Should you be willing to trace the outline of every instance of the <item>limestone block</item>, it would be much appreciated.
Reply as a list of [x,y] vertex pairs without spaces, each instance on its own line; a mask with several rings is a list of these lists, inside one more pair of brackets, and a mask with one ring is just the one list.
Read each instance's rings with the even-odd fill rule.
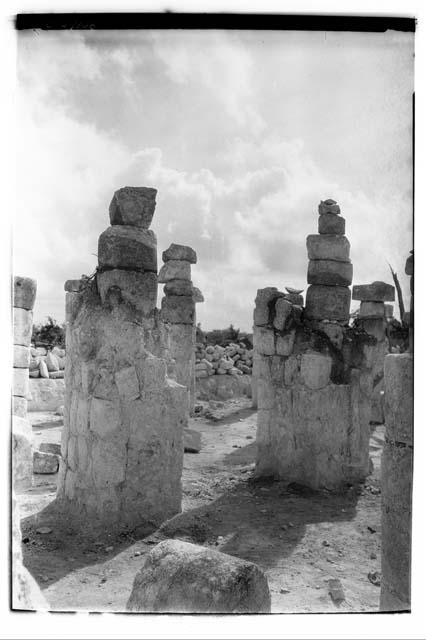
[[275,303],[275,316],[273,322],[274,327],[279,331],[284,330],[287,320],[291,317],[293,305],[289,301],[284,298],[278,298]]
[[49,378],[49,372],[45,361],[44,360],[40,360],[39,365],[39,369],[40,377],[45,378]]
[[167,366],[165,360],[150,355],[143,361],[143,365],[139,371],[138,377],[142,388],[144,392],[148,392],[157,391],[163,387],[165,383]]
[[161,315],[163,322],[186,324],[193,324],[195,320],[195,304],[192,297],[186,296],[167,296],[161,299]]
[[130,366],[117,371],[114,376],[120,397],[123,401],[136,400],[140,395],[139,386],[139,382],[136,374],[136,370],[134,366]]
[[296,333],[294,329],[288,333],[284,335],[277,336],[276,341],[276,351],[277,355],[282,356],[290,356],[293,350],[294,343],[295,339],[295,335]]
[[259,326],[254,326],[253,340],[254,348],[256,352],[262,355],[275,355],[275,335],[273,330],[269,329]]
[[344,322],[348,322],[349,318],[351,295],[350,289],[338,286],[310,285],[307,290],[305,312],[307,318],[322,320],[322,319],[333,320]]
[[330,379],[332,360],[330,356],[312,352],[313,353],[308,353],[302,354],[301,359],[300,372],[302,381],[309,389],[320,389],[326,386]]
[[364,330],[368,333],[376,338],[379,342],[384,340],[385,335],[385,331],[386,325],[383,317],[376,318],[363,318],[361,325]]
[[172,243],[168,249],[163,252],[162,256],[163,262],[173,260],[182,261],[180,260],[186,261],[192,264],[196,264],[197,260],[197,256],[195,251],[191,247]]
[[54,454],[58,456],[61,456],[61,446],[59,443],[49,442],[40,443],[39,450],[41,452]]
[[99,236],[98,247],[98,259],[100,268],[129,269],[137,271],[157,271],[157,243],[154,231],[133,227],[116,225],[108,228]]
[[96,469],[96,474],[94,474],[94,481],[97,488],[106,487],[109,485],[117,485],[125,480],[126,462],[126,442],[124,440],[119,443],[106,440],[99,440],[95,441],[92,447],[92,460],[93,468]]
[[96,398],[92,398],[90,409],[90,430],[94,432],[99,438],[108,437],[113,433],[120,429],[121,425],[120,411],[120,407],[118,403],[112,401]]
[[29,392],[29,370],[21,368],[13,368],[12,388],[12,392],[13,396],[19,396],[27,399]]
[[158,283],[166,283],[172,280],[182,280],[191,281],[191,267],[189,262],[182,260],[168,260],[162,267],[158,275]]
[[135,578],[131,594],[126,607],[130,611],[174,613],[270,613],[271,601],[267,579],[259,567],[253,563],[210,549],[179,540],[165,540],[154,547],[147,555],[141,568]]
[[309,260],[335,260],[341,262],[349,262],[350,244],[348,239],[344,236],[312,234],[307,236],[306,242]]
[[193,298],[195,303],[200,303],[204,302],[204,297],[201,291],[198,287],[193,287]]
[[359,316],[361,318],[384,318],[385,313],[384,302],[378,302],[362,301],[360,305]]
[[116,190],[109,206],[109,213],[111,225],[126,225],[138,227],[144,229],[148,229],[151,224],[155,209],[157,189],[146,187],[127,187]]
[[340,262],[333,260],[310,260],[308,267],[307,280],[309,284],[349,286],[352,282],[353,272],[353,265],[349,262]]
[[302,307],[304,303],[303,296],[302,294],[291,293],[287,293],[286,295],[285,293],[284,299],[292,303],[293,307],[294,306]]
[[324,213],[320,215],[318,221],[318,230],[319,234],[344,235],[345,233],[345,219],[341,216],[336,214],[330,213]]
[[407,258],[405,266],[405,271],[406,275],[413,276],[414,276],[414,255],[412,252],[411,255]]
[[13,341],[15,345],[29,346],[31,341],[33,318],[33,312],[22,308],[13,308]]
[[301,357],[292,355],[285,361],[284,370],[284,384],[287,386],[291,386],[298,382],[300,370],[300,363]]
[[53,453],[46,452],[34,451],[33,456],[33,473],[38,474],[53,474],[58,472],[59,466],[59,457]]
[[385,409],[386,436],[391,440],[404,443],[409,445],[413,445],[413,424],[414,420],[413,391],[413,356],[408,352],[403,354],[390,354],[385,357],[384,362]]
[[385,304],[385,317],[388,318],[393,318],[394,314],[394,308],[392,304]]
[[141,312],[146,315],[150,314],[156,306],[157,298],[157,277],[155,273],[148,271],[143,273],[138,271],[115,269],[97,272],[97,284],[99,293],[103,304],[107,303],[108,299],[108,292],[112,287],[116,287],[120,288],[122,300],[132,305],[136,310]]
[[188,453],[198,453],[201,449],[201,434],[197,431],[189,428],[185,428],[183,433],[184,451]]
[[13,350],[13,366],[16,368],[23,368],[28,369],[30,362],[30,351],[28,347],[20,345],[14,345]]
[[176,279],[167,282],[164,287],[164,291],[165,295],[189,296],[193,296],[194,288],[191,281],[187,280]]
[[30,278],[15,276],[14,279],[14,286],[13,305],[14,307],[28,310],[32,310],[34,305],[36,295],[37,287],[36,281]]
[[80,279],[70,279],[64,282],[64,290],[67,292],[73,292],[77,293],[81,290],[82,280]]
[[72,292],[66,292],[65,299],[65,314],[66,322],[70,323],[74,321],[83,303],[83,297],[80,293]]
[[285,295],[275,287],[268,287],[263,289],[259,289],[255,300],[254,323],[257,326],[263,326],[267,325],[272,317],[274,304],[277,299]]
[[29,379],[29,387],[28,410],[31,411],[55,411],[59,406],[64,405],[65,391],[65,384],[63,379],[55,380],[47,378],[48,379]]
[[330,341],[333,345],[339,349],[341,349],[343,341],[344,331],[343,327],[339,324],[323,321],[320,325],[320,330],[327,335]]
[[59,371],[59,361],[55,354],[51,352],[49,352],[46,357],[46,364],[49,372],[51,372],[55,371],[55,372]]
[[53,371],[49,372],[49,378],[54,379],[62,379],[65,377],[65,373],[64,370],[60,370],[58,371]]
[[352,296],[353,300],[367,301],[372,302],[393,302],[395,299],[395,287],[380,281],[376,281],[371,284],[365,285],[353,285]]
[[27,398],[22,397],[18,396],[13,396],[12,401],[12,414],[22,418],[26,418],[27,414],[27,410],[28,402]]
[[339,205],[335,201],[331,199],[327,199],[326,201],[321,201],[319,205],[318,206],[318,211],[320,215],[329,213],[336,214],[340,214],[340,209]]
[[28,420],[14,415],[12,419],[12,470],[13,486],[15,490],[23,490],[31,486],[32,482],[32,427]]

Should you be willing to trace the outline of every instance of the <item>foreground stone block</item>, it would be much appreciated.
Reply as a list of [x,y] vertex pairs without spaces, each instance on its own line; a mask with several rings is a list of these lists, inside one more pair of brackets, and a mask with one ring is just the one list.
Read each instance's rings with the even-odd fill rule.
[[169,323],[189,324],[193,324],[195,320],[195,304],[192,297],[182,296],[167,296],[162,298],[161,307],[161,316],[163,321]]
[[166,283],[172,280],[182,280],[191,281],[191,267],[189,261],[179,260],[168,260],[162,267],[158,275],[158,283]]
[[395,299],[395,287],[380,281],[376,281],[371,284],[365,285],[354,285],[352,291],[352,296],[353,300],[377,302],[393,302]]
[[155,209],[157,189],[146,187],[129,187],[127,186],[116,191],[109,206],[109,212],[111,225],[126,225],[138,227],[144,229],[148,229],[151,224]]
[[345,235],[345,219],[339,215],[331,213],[324,213],[319,216],[318,223],[318,230],[319,234]]
[[98,261],[102,271],[106,268],[117,269],[130,269],[136,271],[157,271],[157,244],[155,235],[153,231],[127,226],[114,225],[108,228],[100,235],[98,245]]
[[184,430],[183,443],[184,441],[184,451],[190,453],[198,453],[201,449],[201,434],[195,430],[186,428]]
[[108,292],[113,287],[118,287],[121,293],[121,297],[124,302],[128,303],[145,315],[149,315],[156,306],[158,286],[156,273],[150,272],[144,272],[128,270],[114,269],[97,273],[97,284],[99,293],[103,304],[108,303]]
[[162,257],[164,263],[171,260],[179,260],[187,261],[192,264],[196,264],[197,260],[197,256],[195,251],[191,247],[172,243],[168,249],[163,252]]
[[276,300],[281,297],[285,297],[283,293],[278,291],[277,287],[268,287],[263,289],[259,289],[255,300],[254,323],[257,326],[266,326],[272,319],[274,311],[273,311]]
[[33,312],[22,308],[13,308],[13,341],[15,345],[20,345],[29,347],[31,341],[33,318]]
[[311,260],[335,260],[341,262],[349,262],[350,244],[348,240],[345,236],[339,236],[312,234],[307,236],[306,242],[308,253],[308,258]]
[[351,293],[348,288],[339,286],[312,285],[307,288],[305,313],[308,318],[320,320],[325,319],[330,320],[334,320],[347,323],[349,319]]
[[13,352],[13,366],[16,368],[23,368],[28,369],[30,364],[30,350],[28,347],[20,345],[14,345]]
[[344,286],[348,286],[352,284],[353,270],[353,265],[348,262],[340,262],[333,260],[310,260],[308,267],[307,280],[309,284],[327,285],[331,286],[335,285]]
[[129,611],[172,613],[270,613],[271,601],[267,580],[261,569],[254,564],[210,549],[178,540],[167,540],[157,545],[146,557],[143,565],[135,578],[132,591],[126,607]]
[[37,288],[37,283],[34,279],[19,276],[15,276],[14,279],[13,306],[19,308],[28,310],[32,310],[34,305]]
[[58,455],[51,453],[46,452],[34,451],[33,456],[33,473],[38,474],[54,474],[58,472],[59,466],[59,459]]
[[368,302],[362,301],[360,305],[359,316],[361,318],[384,318],[385,314],[385,307],[383,302]]
[[194,288],[191,281],[189,280],[174,279],[166,283],[164,287],[164,291],[165,295],[189,296],[193,296]]

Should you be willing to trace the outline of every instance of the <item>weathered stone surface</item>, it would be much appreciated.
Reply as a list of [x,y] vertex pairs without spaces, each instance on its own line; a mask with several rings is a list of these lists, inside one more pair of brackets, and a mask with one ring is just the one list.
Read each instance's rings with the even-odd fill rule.
[[303,296],[304,295],[293,293],[289,293],[285,294],[284,299],[290,302],[294,305],[297,306],[302,307],[304,303]]
[[191,281],[191,267],[189,262],[182,260],[168,260],[162,267],[158,275],[158,283],[166,283],[172,280],[182,280]]
[[375,318],[361,318],[361,325],[364,330],[368,333],[376,338],[380,343],[385,337],[385,330],[386,326],[385,321],[383,317],[379,317]]
[[347,322],[349,318],[351,295],[350,291],[347,287],[318,285],[310,285],[307,290],[305,311],[306,317],[319,320],[323,319]]
[[264,326],[271,322],[273,316],[275,303],[277,299],[285,295],[275,287],[268,287],[263,289],[259,289],[255,300],[254,323],[257,326]]
[[303,383],[309,388],[314,390],[323,388],[329,383],[332,365],[332,361],[331,357],[318,353],[313,352],[311,353],[306,353],[301,356],[300,372]]
[[391,302],[395,300],[395,287],[380,281],[376,281],[367,285],[354,285],[352,291],[352,296],[353,300],[377,302]]
[[116,372],[114,376],[120,397],[125,401],[136,400],[140,396],[139,383],[137,376],[135,366],[126,367]]
[[405,266],[405,271],[406,275],[413,276],[414,276],[414,255],[412,252],[411,255],[407,258]]
[[409,445],[413,445],[413,429],[414,417],[413,394],[413,354],[405,353],[403,354],[390,354],[385,357],[384,362],[385,409],[386,431],[386,435],[391,441],[402,442]]
[[52,379],[62,379],[65,377],[65,373],[64,370],[60,370],[58,371],[53,371],[49,372],[49,378]]
[[102,271],[104,268],[119,269],[129,269],[135,271],[157,271],[157,243],[155,235],[153,231],[127,226],[114,225],[108,228],[99,236],[98,249],[98,261]]
[[59,361],[56,355],[49,351],[46,357],[46,364],[49,372],[52,372],[59,371]]
[[246,375],[234,376],[225,374],[219,375],[209,376],[203,379],[197,379],[196,384],[196,394],[201,399],[208,400],[212,399],[223,400],[245,396],[249,398],[252,397],[252,380],[253,376]]
[[63,379],[59,379],[55,380],[51,379],[29,379],[29,387],[28,410],[31,411],[54,411],[60,406],[64,404],[65,390],[65,384]]
[[82,282],[81,279],[70,279],[64,282],[64,290],[67,292],[74,292],[78,293],[80,291]]
[[279,331],[282,331],[285,327],[287,320],[291,317],[293,305],[289,301],[284,298],[278,298],[275,303],[275,316],[273,322],[274,327]]
[[349,262],[340,262],[333,260],[310,260],[308,267],[307,280],[309,284],[349,286],[352,282],[353,272],[353,265]]
[[193,324],[195,320],[195,304],[192,297],[184,296],[167,296],[161,299],[161,317],[164,322],[184,324]]
[[204,302],[204,297],[201,291],[198,287],[193,287],[193,298],[195,303],[200,303]]
[[121,292],[121,297],[123,301],[132,305],[136,310],[141,312],[145,315],[149,315],[156,307],[157,297],[157,277],[155,273],[116,269],[110,269],[97,274],[97,284],[99,293],[103,304],[108,304],[108,293],[111,287],[118,287]]
[[193,296],[194,289],[191,281],[185,280],[176,279],[167,282],[164,287],[164,291],[165,295],[189,296]]
[[385,304],[385,317],[388,318],[393,318],[394,314],[394,308],[392,304]]
[[359,316],[361,318],[384,318],[385,314],[385,308],[383,302],[370,302],[362,301],[360,305]]
[[327,335],[333,345],[339,349],[341,349],[343,341],[344,330],[342,326],[338,324],[325,321],[320,323],[320,330]]
[[13,486],[15,490],[19,491],[24,490],[31,486],[32,482],[32,427],[27,419],[14,415],[12,419],[12,470]]
[[320,215],[318,221],[318,230],[319,234],[344,235],[345,233],[345,219],[341,216],[336,214],[330,213],[324,213]]
[[183,436],[184,447],[184,451],[188,453],[198,453],[201,449],[201,434],[197,431],[189,428],[185,428]]
[[21,368],[13,368],[12,389],[12,394],[15,396],[19,396],[24,398],[28,398],[29,388],[29,370]]
[[65,297],[65,316],[66,322],[72,322],[77,315],[82,305],[83,301],[83,297],[80,293],[74,292],[66,292]]
[[185,324],[171,324],[169,327],[169,350],[170,356],[175,362],[174,368],[176,381],[187,388],[189,407],[189,411],[193,410],[195,399],[195,373],[194,369],[195,363],[195,325]]
[[49,378],[49,372],[45,361],[43,360],[42,359],[39,363],[39,369],[40,377],[47,379]]
[[144,229],[148,229],[151,224],[155,209],[157,189],[146,187],[129,187],[127,186],[120,189],[115,192],[109,207],[109,213],[111,225],[126,225],[138,227]]
[[14,345],[13,350],[13,366],[16,368],[23,368],[28,369],[30,362],[30,350],[28,347],[20,345]]
[[267,579],[259,567],[247,561],[200,546],[177,540],[166,540],[157,545],[146,557],[143,565],[135,578],[131,594],[126,607],[129,611],[185,613],[270,613],[271,602]]
[[45,442],[40,444],[39,449],[40,452],[55,454],[55,455],[60,456],[61,454],[61,445],[58,443],[49,442]]
[[14,276],[14,285],[13,306],[19,308],[28,310],[32,310],[34,305],[37,288],[37,283],[34,279],[18,276]]
[[259,354],[264,355],[275,355],[275,336],[273,330],[258,326],[254,326],[253,341],[254,348]]
[[22,418],[26,418],[27,414],[27,410],[28,402],[27,398],[20,397],[15,395],[12,399],[12,414]]
[[191,247],[172,243],[168,249],[163,252],[162,256],[163,262],[173,260],[182,261],[180,260],[186,261],[192,264],[196,264],[197,260],[197,256],[195,251]]
[[53,474],[58,472],[59,466],[59,457],[55,454],[46,452],[34,451],[33,456],[33,473],[38,474]]
[[339,205],[335,201],[331,199],[327,199],[326,201],[321,201],[319,205],[318,206],[318,211],[320,215],[329,213],[336,214],[340,214],[340,209]]
[[13,308],[13,341],[15,345],[29,346],[31,341],[33,318],[33,312],[22,308]]
[[295,338],[295,331],[293,330],[286,334],[277,336],[276,341],[276,351],[277,355],[282,356],[288,356],[292,354]]
[[345,236],[324,235],[316,234],[312,234],[307,236],[306,244],[307,246],[309,260],[335,260],[341,262],[349,262],[350,244],[348,240]]

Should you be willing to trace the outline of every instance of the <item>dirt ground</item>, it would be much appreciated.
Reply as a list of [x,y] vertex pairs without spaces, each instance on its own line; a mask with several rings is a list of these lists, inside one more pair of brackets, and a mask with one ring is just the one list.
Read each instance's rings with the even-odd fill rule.
[[[32,489],[18,495],[22,518],[24,563],[39,584],[53,611],[124,611],[134,578],[147,552],[162,539],[174,537],[204,545],[257,563],[266,572],[272,597],[272,613],[330,612],[365,612],[378,610],[380,587],[369,580],[368,573],[380,572],[380,458],[383,441],[383,426],[372,427],[370,446],[374,470],[362,487],[349,487],[345,493],[313,492],[299,486],[287,486],[282,482],[254,481],[253,476],[255,453],[256,411],[251,408],[249,399],[240,399],[217,403],[203,403],[203,414],[190,420],[189,426],[202,434],[202,449],[199,454],[184,453],[182,513],[153,531],[115,538],[107,535],[89,540],[75,534],[71,527],[49,515],[49,505],[54,501],[57,475],[36,475]],[[36,442],[60,442],[62,419],[52,413],[33,413],[28,415],[32,423]],[[330,594],[330,579],[339,579],[345,600],[337,602]],[[50,527],[50,533],[37,533],[40,527]]]

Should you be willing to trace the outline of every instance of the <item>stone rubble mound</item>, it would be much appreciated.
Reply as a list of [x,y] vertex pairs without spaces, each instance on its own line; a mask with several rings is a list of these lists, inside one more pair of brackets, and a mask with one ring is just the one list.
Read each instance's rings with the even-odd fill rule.
[[247,374],[251,375],[253,363],[253,349],[249,349],[242,343],[232,343],[225,347],[216,344],[208,346],[199,343],[196,344],[195,363],[195,372],[196,378],[204,378],[214,375],[240,375]]

